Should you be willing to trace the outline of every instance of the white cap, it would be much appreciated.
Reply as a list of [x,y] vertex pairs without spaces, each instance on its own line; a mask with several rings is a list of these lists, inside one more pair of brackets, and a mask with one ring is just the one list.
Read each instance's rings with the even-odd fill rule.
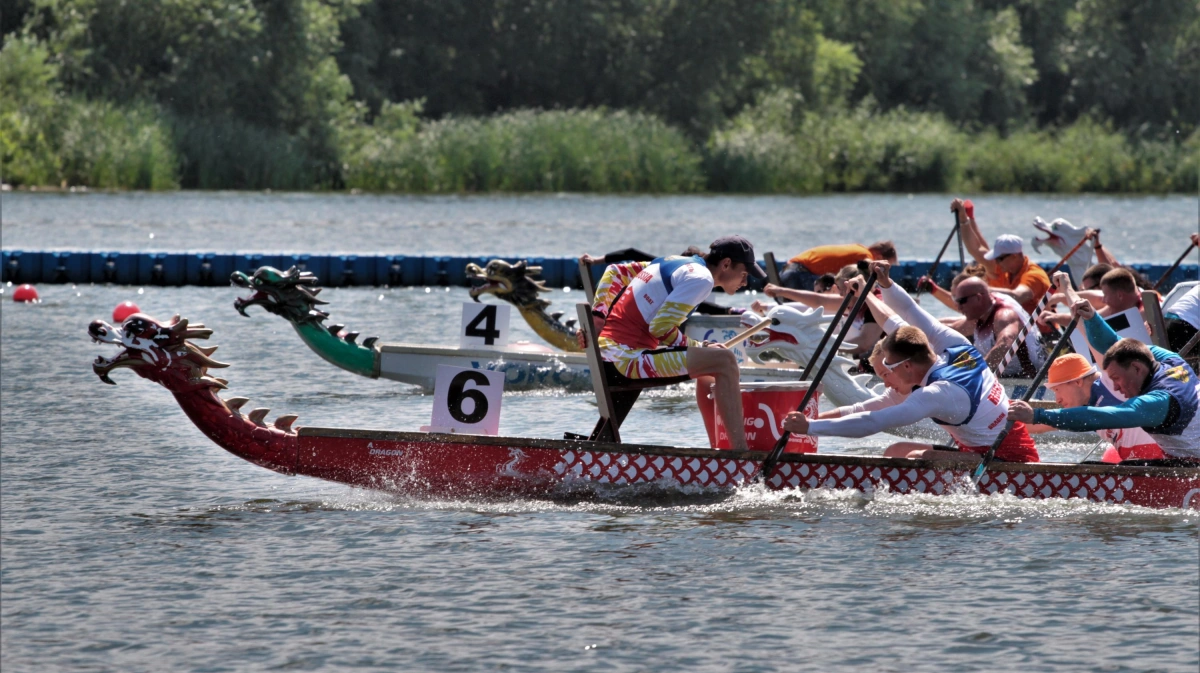
[[1014,235],[1000,235],[996,240],[994,245],[990,251],[983,256],[988,260],[994,260],[1000,256],[1012,254],[1021,254],[1023,251],[1022,239],[1018,236]]

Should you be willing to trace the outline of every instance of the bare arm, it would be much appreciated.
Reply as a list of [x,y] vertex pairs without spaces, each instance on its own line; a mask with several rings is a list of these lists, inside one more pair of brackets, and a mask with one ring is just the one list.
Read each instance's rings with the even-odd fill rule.
[[771,297],[780,297],[786,300],[801,303],[814,308],[824,308],[827,312],[836,311],[843,301],[843,297],[836,295],[786,288],[769,283],[764,289],[764,293]]
[[1087,235],[1093,241],[1093,250],[1096,256],[1097,263],[1104,263],[1109,264],[1116,268],[1119,264],[1115,257],[1111,254],[1107,248],[1102,245],[1099,239],[1100,231],[1089,229]]
[[996,318],[997,326],[994,346],[986,355],[985,359],[989,367],[995,370],[1003,360],[1016,340],[1020,332],[1021,322],[1013,311],[1006,309],[1000,309]]
[[988,273],[993,275],[997,273],[996,262],[984,259],[984,255],[989,252],[990,248],[979,229],[975,219],[967,216],[965,210],[965,205],[961,199],[955,199],[950,206],[957,215],[960,226],[964,248],[976,262],[982,264]]

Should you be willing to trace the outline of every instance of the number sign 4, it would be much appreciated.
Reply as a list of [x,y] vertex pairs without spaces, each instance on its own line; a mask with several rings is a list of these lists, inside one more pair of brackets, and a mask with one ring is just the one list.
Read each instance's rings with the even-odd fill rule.
[[501,405],[505,376],[503,372],[438,365],[434,393],[434,404],[430,426],[422,427],[426,431],[494,435],[498,434]]
[[463,302],[462,325],[460,331],[460,348],[481,347],[497,348],[506,346],[508,341],[511,306],[506,304]]

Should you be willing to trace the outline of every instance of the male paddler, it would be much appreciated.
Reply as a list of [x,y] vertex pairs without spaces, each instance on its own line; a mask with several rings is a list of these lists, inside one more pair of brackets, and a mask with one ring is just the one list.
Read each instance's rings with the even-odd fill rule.
[[[884,456],[932,459],[960,458],[961,452],[986,453],[1008,420],[1008,399],[1003,387],[989,369],[983,355],[962,335],[930,315],[889,278],[890,264],[878,261],[870,263],[882,289],[881,300],[869,294],[867,300],[887,335],[881,343],[876,371],[887,387],[885,394],[857,404],[821,414],[820,420],[809,421],[802,413],[789,413],[782,427],[793,433],[821,436],[861,437],[912,424],[929,417],[951,435],[956,447],[905,441],[891,445]],[[1017,423],[998,449],[997,460],[1036,463],[1039,459],[1034,443],[1023,424]]]
[[708,405],[707,392],[711,388],[723,419],[738,420],[726,423],[733,449],[748,450],[744,434],[738,366],[734,354],[718,343],[700,342],[687,338],[681,328],[684,319],[718,286],[731,295],[744,286],[749,274],[765,277],[765,272],[757,265],[752,244],[742,236],[726,236],[713,241],[706,254],[659,258],[630,275],[628,265],[616,264],[608,266],[598,286],[592,310],[602,357],[613,364],[623,376],[634,379],[688,375],[697,380],[697,398],[703,412]]
[[1072,306],[1072,314],[1085,322],[1088,341],[1096,350],[1104,353],[1102,367],[1112,381],[1116,391],[1128,399],[1114,406],[1084,406],[1067,409],[1032,409],[1027,403],[1015,401],[1010,404],[1010,415],[1018,421],[1037,423],[1072,431],[1081,431],[1141,427],[1156,442],[1171,462],[1200,466],[1200,397],[1197,392],[1197,377],[1191,367],[1176,353],[1132,339],[1119,339],[1117,334],[1086,299],[1080,299]]

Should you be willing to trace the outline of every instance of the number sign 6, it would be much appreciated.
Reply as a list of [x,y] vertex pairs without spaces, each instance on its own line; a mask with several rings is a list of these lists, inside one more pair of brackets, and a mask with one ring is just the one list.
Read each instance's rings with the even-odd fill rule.
[[505,376],[503,372],[438,365],[434,393],[434,404],[430,426],[421,429],[430,431],[496,435],[499,430],[499,420]]
[[497,348],[507,345],[511,312],[511,306],[506,304],[463,302],[462,325],[460,331],[460,346],[464,348],[477,347]]

